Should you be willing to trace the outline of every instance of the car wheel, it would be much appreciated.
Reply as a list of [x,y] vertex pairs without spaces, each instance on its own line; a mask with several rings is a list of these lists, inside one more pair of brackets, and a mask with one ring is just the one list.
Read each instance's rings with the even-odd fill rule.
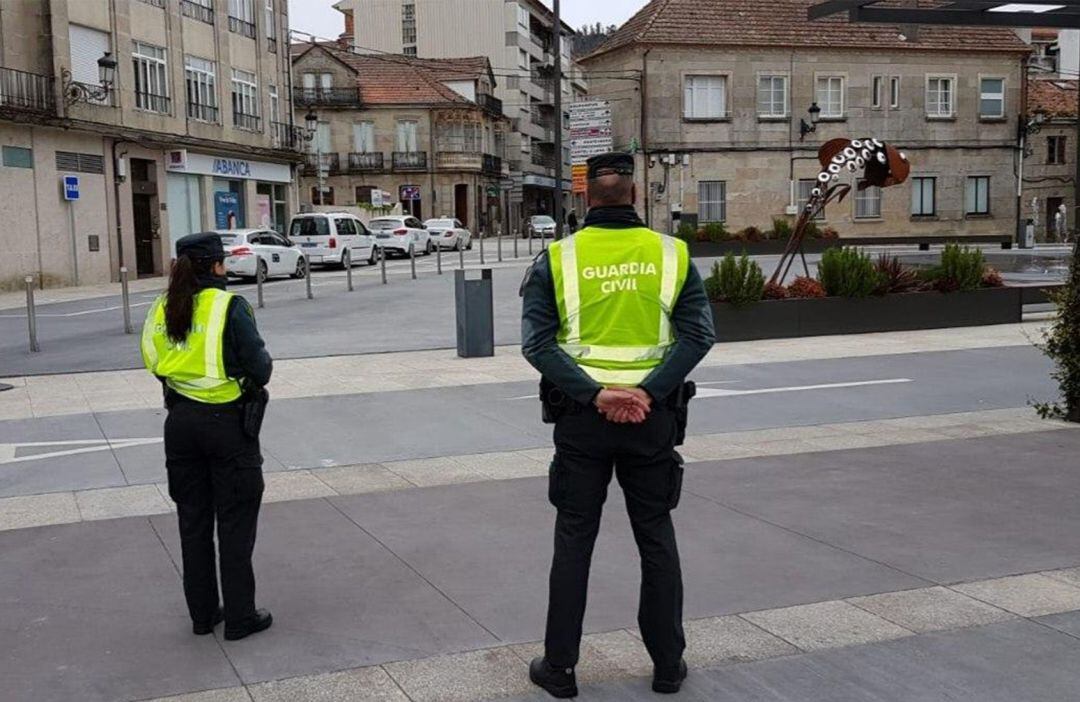
[[368,261],[369,266],[373,266],[377,264],[379,255],[378,250],[375,246],[372,246]]
[[434,246],[433,242],[429,238],[426,244],[425,251],[425,255],[430,256],[434,251]]
[[307,265],[305,257],[302,256],[298,258],[295,270],[291,277],[294,279],[304,279],[307,275]]
[[473,240],[470,238],[465,248],[470,251],[473,249]]

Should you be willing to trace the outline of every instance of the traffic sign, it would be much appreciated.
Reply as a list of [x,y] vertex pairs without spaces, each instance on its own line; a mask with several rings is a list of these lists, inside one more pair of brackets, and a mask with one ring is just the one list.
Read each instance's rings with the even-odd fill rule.
[[80,184],[79,177],[75,175],[62,175],[63,192],[65,201],[78,201],[80,198]]

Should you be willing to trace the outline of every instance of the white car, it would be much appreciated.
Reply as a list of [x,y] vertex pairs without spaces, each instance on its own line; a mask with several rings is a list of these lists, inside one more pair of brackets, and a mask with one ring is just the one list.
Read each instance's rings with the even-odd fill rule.
[[225,262],[227,275],[246,278],[255,278],[261,266],[264,279],[276,276],[289,276],[302,280],[307,274],[307,267],[304,258],[297,247],[273,230],[259,229],[241,229],[237,230],[220,230],[213,232],[220,237],[227,255]]
[[556,224],[554,219],[547,215],[535,215],[530,217],[527,230],[526,235],[530,237],[545,238],[549,237],[554,239],[556,231]]
[[384,251],[388,256],[396,254],[408,257],[410,250],[416,255],[430,255],[434,250],[434,243],[423,223],[415,217],[409,216],[387,216],[372,219],[368,224],[368,228],[375,234],[375,244],[380,251]]
[[435,245],[443,249],[459,250],[463,249],[472,250],[472,234],[459,220],[451,218],[431,219],[424,223]]
[[307,213],[294,216],[290,222],[289,239],[305,253],[313,265],[351,266],[365,260],[372,265],[377,262],[377,251],[373,235],[358,218],[348,213]]

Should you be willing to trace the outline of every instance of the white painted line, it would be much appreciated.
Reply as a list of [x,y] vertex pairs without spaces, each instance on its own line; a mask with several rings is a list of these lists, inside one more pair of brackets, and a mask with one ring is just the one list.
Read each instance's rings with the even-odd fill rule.
[[[793,386],[740,390],[700,387],[709,384],[723,384],[738,381],[710,381],[703,383],[698,383],[699,388],[695,399],[700,399],[794,392],[862,387],[910,383],[915,381],[905,378],[888,379],[821,384],[801,386]],[[539,395],[531,394],[506,399],[514,401],[518,400],[537,399]]]
[[[121,310],[122,306],[118,305],[102,308],[97,308],[75,312],[65,313],[37,313],[36,316],[40,318],[64,318],[75,317]],[[19,315],[0,315],[0,318],[11,319],[26,319],[26,314]],[[148,302],[132,303],[130,308],[143,307],[153,304],[153,300]],[[63,303],[53,303],[56,304],[65,304]]]
[[[133,447],[157,444],[163,442],[163,438],[144,438],[140,439],[99,440],[40,442],[32,442],[12,444],[0,444],[0,465],[97,452],[115,450]],[[82,448],[63,450],[18,457],[15,456],[17,449],[23,447],[68,446],[82,445]]]

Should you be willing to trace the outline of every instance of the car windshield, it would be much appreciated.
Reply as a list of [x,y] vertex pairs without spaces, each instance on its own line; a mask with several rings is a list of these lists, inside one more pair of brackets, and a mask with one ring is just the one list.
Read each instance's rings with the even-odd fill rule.
[[403,226],[400,220],[386,219],[375,219],[368,223],[368,228],[374,230],[385,230],[394,229]]
[[445,219],[433,219],[425,222],[425,225],[430,228],[454,228],[455,226],[453,220]]
[[327,219],[323,217],[312,218],[311,216],[306,218],[299,218],[292,221],[290,229],[290,238],[316,236],[329,236],[329,229]]
[[535,216],[531,219],[534,226],[554,226],[555,222],[551,217],[547,216]]
[[227,234],[222,234],[218,236],[221,239],[222,245],[226,247],[231,246],[237,245],[238,243],[242,243],[241,237],[237,235]]

